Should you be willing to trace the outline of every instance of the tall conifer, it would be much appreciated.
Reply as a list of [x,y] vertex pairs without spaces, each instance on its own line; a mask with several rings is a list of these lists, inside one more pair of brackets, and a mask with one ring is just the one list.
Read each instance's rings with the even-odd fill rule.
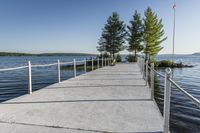
[[163,47],[162,48],[161,43],[167,39],[166,37],[164,38],[163,39],[164,33],[162,21],[162,19],[158,19],[157,15],[153,12],[151,8],[147,8],[144,15],[145,15],[144,22],[144,34],[143,36],[145,48],[144,47],[144,52],[146,55],[146,59],[150,60],[151,59],[161,51]]
[[114,58],[116,56],[114,55],[124,49],[125,37],[126,36],[125,25],[123,21],[120,21],[119,16],[117,12],[113,12],[112,14],[113,15],[109,17],[106,24],[105,25],[102,32],[102,35],[99,42],[99,47],[97,47],[97,50],[102,50],[102,47],[104,51],[105,49],[105,52],[109,52]]
[[136,61],[136,56],[137,52],[139,52],[143,50],[143,45],[141,44],[143,39],[142,40],[143,34],[143,26],[140,14],[136,11],[135,12],[131,21],[130,20],[130,24],[131,25],[127,26],[128,30],[128,39],[127,39],[129,44],[128,49],[128,51],[133,52],[134,52],[134,58],[135,58],[134,60]]

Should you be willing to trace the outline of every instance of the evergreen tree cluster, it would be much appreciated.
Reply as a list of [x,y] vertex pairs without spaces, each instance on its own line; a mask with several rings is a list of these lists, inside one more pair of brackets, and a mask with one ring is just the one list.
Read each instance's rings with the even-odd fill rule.
[[[144,53],[147,60],[150,60],[161,51],[163,47],[161,45],[162,42],[166,40],[166,37],[163,37],[164,35],[162,20],[158,18],[155,12],[153,12],[151,8],[147,8],[145,12],[144,13],[144,18],[142,18],[140,14],[136,10],[134,13],[131,20],[129,25],[127,26],[125,25],[123,21],[121,21],[119,16],[117,12],[113,12],[111,16],[108,18],[107,22],[102,30],[102,34],[99,40],[98,44],[97,49],[102,55],[105,54],[115,58],[118,53],[123,50],[126,49],[130,52],[131,52],[135,53],[134,54],[135,61],[136,59],[137,52],[141,52]],[[125,45],[126,42],[128,42],[128,46]]]

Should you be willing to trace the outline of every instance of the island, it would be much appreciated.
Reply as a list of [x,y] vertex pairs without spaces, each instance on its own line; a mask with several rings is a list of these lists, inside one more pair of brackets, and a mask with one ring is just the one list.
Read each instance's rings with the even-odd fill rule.
[[165,67],[178,68],[190,67],[194,67],[194,65],[189,65],[181,63],[183,62],[177,63],[167,60],[162,60],[160,61],[154,61],[155,67]]

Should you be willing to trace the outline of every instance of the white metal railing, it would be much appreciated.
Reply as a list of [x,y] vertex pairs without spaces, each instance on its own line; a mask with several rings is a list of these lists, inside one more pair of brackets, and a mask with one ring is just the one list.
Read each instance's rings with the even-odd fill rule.
[[[181,87],[174,81],[172,80],[171,75],[171,69],[169,68],[168,67],[165,71],[165,75],[162,74],[158,72],[154,69],[154,65],[152,62],[150,66],[149,67],[148,61],[144,62],[146,61],[142,58],[140,57],[139,56],[137,62],[141,72],[143,75],[144,80],[145,78],[145,84],[148,85],[148,81],[150,81],[151,95],[152,100],[154,100],[154,78],[155,74],[163,78],[164,78],[165,82],[164,83],[164,112],[163,110],[164,123],[163,125],[164,133],[168,133],[170,132],[169,129],[170,111],[170,106],[171,90],[171,86],[172,84],[181,92],[188,98],[198,107],[200,108],[200,100],[197,99],[190,94]],[[151,73],[150,74],[150,75],[147,74]],[[150,80],[149,78],[150,76]]]
[[[46,64],[36,64],[32,65],[30,61],[28,61],[28,65],[24,66],[17,67],[11,68],[6,68],[0,69],[0,72],[9,71],[18,70],[28,68],[28,93],[31,94],[32,94],[32,68],[41,67],[49,67],[58,65],[57,66],[57,73],[58,83],[62,82],[61,81],[61,76],[60,67],[61,65],[65,65],[72,64],[73,66],[74,77],[78,76],[77,75],[76,73],[77,69],[77,63],[82,63],[83,66],[84,64],[84,71],[86,74],[87,70],[87,62],[91,61],[92,65],[91,68],[92,66],[92,72],[94,69],[94,62],[97,61],[97,69],[101,68],[100,67],[100,61],[102,61],[102,67],[107,66],[111,64],[111,60],[113,59],[109,58],[104,58],[106,59],[102,58],[101,59],[97,58],[97,59],[92,58],[91,60],[87,60],[86,58],[83,60],[77,61],[74,59],[73,61],[69,62],[60,62],[60,60],[56,60],[58,61],[56,63]],[[103,64],[104,63],[106,64]]]
[[22,69],[29,67],[27,66],[20,66],[22,67],[9,68],[0,69],[0,72],[5,71],[9,71]]

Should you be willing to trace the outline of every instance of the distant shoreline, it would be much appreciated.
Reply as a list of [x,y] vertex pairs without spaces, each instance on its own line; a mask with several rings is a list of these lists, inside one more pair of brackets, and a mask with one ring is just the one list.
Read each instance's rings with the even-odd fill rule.
[[82,53],[42,53],[38,54],[24,53],[10,52],[0,52],[0,56],[96,56],[97,54]]

